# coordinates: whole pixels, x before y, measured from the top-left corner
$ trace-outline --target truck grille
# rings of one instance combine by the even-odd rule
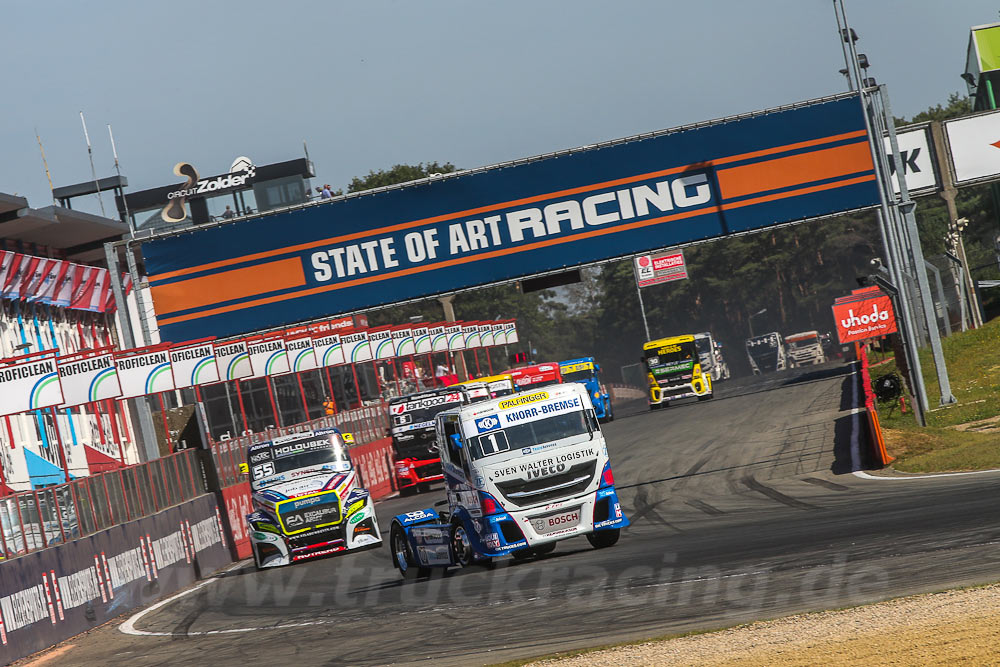
[[[495,484],[506,501],[518,507],[529,506],[575,496],[583,492],[594,479],[597,461],[593,460],[572,466],[566,472],[541,479],[528,481],[514,480]]]
[[[441,475],[443,474],[441,461],[437,460],[423,465],[419,465],[415,468],[417,473],[420,478],[426,478]]]
[[[339,497],[335,492],[329,492],[320,496],[284,501],[278,507],[279,516],[283,530],[287,534],[295,533],[315,528],[316,526],[336,523],[341,520],[341,509]]]

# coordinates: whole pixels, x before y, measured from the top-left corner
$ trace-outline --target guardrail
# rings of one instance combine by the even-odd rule
[[[859,344],[856,348],[861,365],[861,381],[864,394],[864,405],[867,414],[872,454],[876,463],[883,467],[896,460],[887,453],[877,410],[876,396],[873,390],[866,344]]]
[[[69,483],[23,492],[0,498],[0,549],[4,558],[12,558],[81,537],[94,534],[109,527],[151,515],[205,493],[204,479],[195,450],[184,450],[175,454],[146,463],[122,468],[73,480]]]

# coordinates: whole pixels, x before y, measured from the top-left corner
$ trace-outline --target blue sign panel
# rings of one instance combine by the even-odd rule
[[[632,254],[877,205],[878,194],[860,102],[852,95],[811,102],[794,107],[631,139],[532,160],[422,181],[411,185],[157,239],[141,245],[162,339],[175,342],[211,336],[224,337]]]

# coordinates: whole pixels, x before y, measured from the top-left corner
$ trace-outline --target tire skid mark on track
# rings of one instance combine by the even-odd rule
[[[694,499],[685,501],[686,504],[707,514],[715,516],[724,514],[725,512],[702,501]]]
[[[688,469],[684,474],[680,476],[674,486],[675,491],[682,489],[692,477],[698,474],[701,469],[714,457],[710,454],[705,456]]]
[[[836,491],[850,491],[849,487],[833,482],[819,478],[811,477],[803,477],[805,478],[800,478],[803,482],[819,486]]]
[[[820,509],[818,506],[812,505],[786,495],[757,481],[751,474],[743,477],[742,481],[747,487],[764,495],[776,501],[794,508],[808,510],[815,510]]]

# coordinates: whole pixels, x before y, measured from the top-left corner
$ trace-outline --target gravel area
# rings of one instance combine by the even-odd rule
[[[717,632],[606,649],[569,658],[535,662],[530,665],[588,666],[653,665],[747,665],[763,667],[801,665],[931,665],[935,664],[1000,665],[1000,583],[986,587],[908,597],[851,609],[800,615],[745,625]]]

